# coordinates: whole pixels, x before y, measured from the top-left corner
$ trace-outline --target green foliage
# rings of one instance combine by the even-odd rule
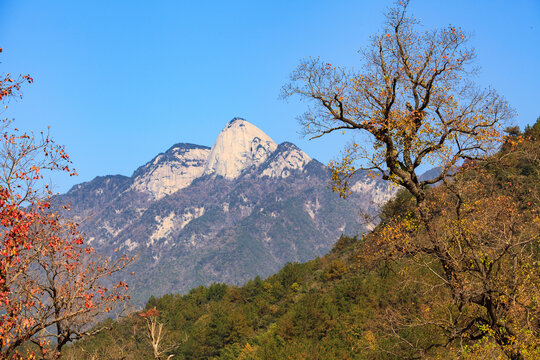
[[[210,285],[206,290],[206,297],[208,301],[218,301],[222,299],[226,293],[227,291],[227,285],[223,284],[218,284],[217,283]]]
[[[334,245],[332,249],[332,253],[341,253],[345,250],[349,249],[357,240],[357,237],[351,237],[343,235],[342,235]]]
[[[395,198],[387,202],[382,208],[379,216],[382,224],[384,224],[398,216],[402,216],[403,217],[412,212],[415,205],[415,201],[413,197],[410,192],[404,189],[400,189],[397,194]]]
[[[346,263],[340,259],[337,259],[332,261],[326,270],[325,274],[325,278],[328,280],[334,280],[342,278],[348,271],[348,267]]]

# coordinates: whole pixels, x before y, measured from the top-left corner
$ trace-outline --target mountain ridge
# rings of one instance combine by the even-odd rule
[[[306,261],[326,253],[342,233],[354,235],[365,231],[366,224],[362,223],[360,212],[375,213],[381,199],[390,198],[397,191],[394,187],[379,179],[374,179],[362,173],[354,177],[354,184],[362,183],[346,202],[328,189],[329,177],[323,164],[311,158],[293,143],[283,142],[279,145],[255,126],[240,118],[235,118],[226,125],[216,140],[223,139],[222,145],[210,147],[186,143],[177,143],[136,169],[130,177],[119,175],[97,177],[91,181],[74,186],[71,190],[56,199],[59,204],[72,203],[71,213],[81,224],[81,230],[88,236],[88,242],[100,252],[109,253],[116,249],[121,253],[139,255],[131,270],[137,275],[131,280],[138,293],[134,302],[142,304],[149,295],[159,295],[169,292],[184,292],[198,285],[219,282],[240,284],[257,275],[267,276],[277,271],[288,261]],[[214,171],[205,173],[214,150]],[[238,146],[229,148],[225,145],[234,141],[236,135],[241,139]],[[223,151],[236,152],[230,156]]]
[[[269,155],[275,151],[278,145],[264,132],[254,125],[241,118],[233,118],[223,129],[218,136],[210,152],[203,175],[219,175],[230,179],[238,177],[243,171],[250,167],[260,165]]]

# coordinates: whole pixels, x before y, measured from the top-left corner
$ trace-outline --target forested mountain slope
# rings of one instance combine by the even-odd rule
[[[264,280],[258,277],[239,287],[217,284],[193,289],[186,295],[167,295],[149,300],[144,312],[134,313],[121,321],[104,323],[108,329],[93,337],[74,344],[65,354],[65,359],[154,359],[146,324],[163,324],[162,340],[157,349],[163,359],[172,354],[177,359],[387,359],[421,358],[444,359],[538,359],[540,355],[540,281],[539,277],[540,221],[540,121],[523,133],[508,136],[500,152],[486,161],[465,164],[452,180],[430,190],[428,203],[432,212],[430,227],[436,235],[430,243],[426,240],[424,227],[416,221],[413,198],[403,191],[382,208],[381,222],[374,231],[360,238],[342,236],[329,254],[303,264],[289,263],[277,273]],[[445,270],[429,246],[446,247],[446,266],[452,266],[455,283],[448,287]]]

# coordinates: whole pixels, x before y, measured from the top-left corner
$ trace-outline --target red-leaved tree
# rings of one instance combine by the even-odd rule
[[[93,248],[85,244],[85,240],[78,230],[78,225],[51,207],[52,192],[43,179],[43,173],[48,171],[65,172],[76,175],[64,147],[58,145],[45,133],[41,132],[38,136],[22,132],[12,126],[11,122],[3,119],[0,128],[1,143],[0,148],[0,359],[34,358],[57,359],[63,346],[69,342],[87,335],[94,324],[105,314],[115,310],[116,306],[128,298],[128,285],[124,282],[114,282],[110,276],[124,269],[133,259],[123,256],[110,258],[97,255]],[[34,82],[29,75],[14,78],[6,73],[0,77],[0,102],[19,96],[21,84]]]

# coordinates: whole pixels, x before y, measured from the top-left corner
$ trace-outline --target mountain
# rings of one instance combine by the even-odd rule
[[[204,175],[217,175],[222,176],[227,179],[233,179],[239,176],[242,172],[248,168],[260,165],[277,148],[277,144],[267,135],[255,126],[240,118],[234,118],[221,132],[212,148],[204,171]]]
[[[184,143],[175,145],[166,152],[157,156],[148,163],[136,170],[133,175],[133,189],[144,193],[148,193],[156,199],[160,199],[190,185],[194,179],[200,177],[205,169],[210,151],[208,147]]]
[[[277,144],[259,128],[243,119],[235,118],[226,125],[211,148],[180,142],[137,169],[131,177],[118,175],[101,177],[75,186],[67,193],[57,198],[58,204],[71,203],[71,213],[81,224],[81,230],[87,235],[89,243],[99,251],[110,253],[115,249],[120,253],[139,256],[132,266],[135,301],[140,304],[151,295],[186,291],[199,285],[220,282],[240,284],[257,275],[268,276],[290,261],[306,261],[325,254],[341,234],[355,235],[365,231],[366,225],[361,213],[372,213],[397,191],[392,185],[364,174],[355,176],[351,197],[346,202],[328,189],[329,177],[324,166],[290,142]]]

